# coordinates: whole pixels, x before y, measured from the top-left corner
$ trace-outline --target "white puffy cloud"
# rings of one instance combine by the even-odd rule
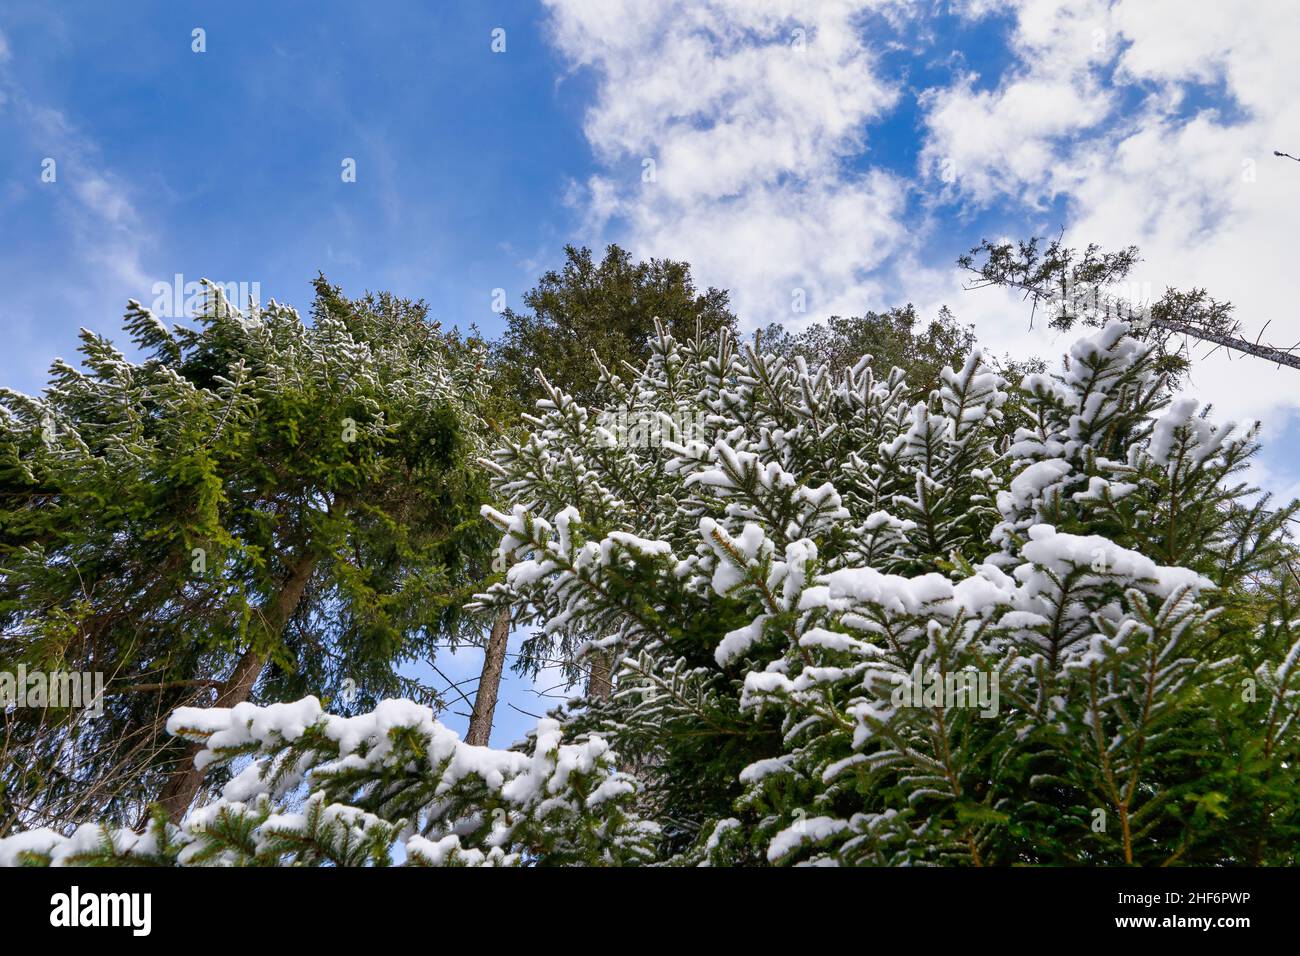
[[[1064,228],[1068,244],[1139,245],[1145,258],[1132,278],[1155,297],[1167,286],[1201,287],[1236,304],[1246,329],[1284,347],[1300,339],[1300,317],[1293,308],[1295,223],[1300,220],[1300,165],[1271,156],[1275,148],[1300,154],[1300,98],[1294,97],[1294,39],[1300,35],[1300,5],[1290,0],[1257,0],[1246,7],[1209,0],[967,0],[950,6],[970,23],[993,15],[1008,17],[1010,65],[997,76],[978,77],[967,69],[935,88],[908,88],[909,77],[882,65],[886,50],[910,49],[919,62],[949,53],[929,6],[846,0],[812,4],[775,0],[639,3],[628,0],[547,0],[552,41],[573,69],[589,69],[597,85],[583,128],[602,171],[570,190],[594,237],[620,240],[637,254],[687,259],[701,281],[729,288],[741,319],[750,326],[916,302],[925,315],[948,303],[994,350],[1053,357],[1067,342],[1039,321],[1031,333],[1027,307],[1004,291],[962,292],[962,277],[947,258],[926,253],[931,239],[967,229],[972,217],[991,210],[1021,236]],[[1300,407],[1297,373],[1220,351],[1197,362],[1190,384],[1226,416],[1264,419],[1276,436]],[[882,168],[872,162],[872,130],[911,94],[919,104],[917,169]],[[790,311],[796,289],[806,295],[806,316]],[[643,182],[644,160],[653,160],[653,182]]]
[[[1300,102],[1294,96],[1294,38],[1300,35],[1300,6],[1288,0],[1261,0],[1244,7],[1207,0],[1122,0],[1112,4],[1029,0],[1001,5],[1017,17],[1011,44],[1018,60],[993,90],[973,93],[968,82],[927,94],[929,182],[974,205],[1005,210],[1019,202],[1031,209],[1064,197],[1067,207],[1066,242],[1116,247],[1137,243],[1145,257],[1132,279],[1158,296],[1166,286],[1205,287],[1215,297],[1233,301],[1248,332],[1257,333],[1271,320],[1264,339],[1288,347],[1300,339],[1300,318],[1292,308],[1295,224],[1300,213],[1300,166],[1271,156],[1273,150],[1300,143]],[[1275,434],[1300,403],[1297,373],[1219,351],[1195,366],[1192,385],[1227,416],[1266,419]],[[945,184],[934,163],[947,155],[957,157],[955,182]],[[953,299],[943,280],[934,282],[935,299]],[[1012,338],[1004,321],[991,329],[998,338]]]
[[[867,125],[893,107],[898,89],[883,78],[863,30],[862,15],[885,5],[838,0],[809,4],[755,0],[710,0],[704,3],[638,3],[633,0],[549,0],[554,43],[572,64],[594,70],[599,88],[583,128],[605,172],[590,179],[577,193],[595,233],[616,221],[617,235],[638,254],[687,259],[704,282],[730,287],[737,312],[751,325],[801,318],[792,308],[801,289],[810,314],[884,306],[871,270],[908,240],[901,222],[907,184],[885,171],[855,171],[846,165],[864,151]]]
[[[947,188],[943,194],[959,193],[986,203],[1002,197],[1019,197],[1033,204],[1052,197],[1057,188],[1062,145],[1105,119],[1115,103],[1114,93],[1103,84],[1100,70],[1114,57],[1116,45],[1105,0],[1079,0],[1066,4],[1050,0],[1028,0],[1017,7],[1016,27],[1008,41],[1018,63],[994,90],[975,88],[976,75],[963,75],[951,86],[925,91],[920,98],[927,114],[928,137],[922,155],[922,170]],[[987,15],[1011,4],[981,2],[958,7],[969,17]]]

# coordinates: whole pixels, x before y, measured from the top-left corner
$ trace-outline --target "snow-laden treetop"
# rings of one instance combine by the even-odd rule
[[[492,454],[501,581],[478,599],[480,606],[510,606],[517,624],[538,624],[531,651],[613,666],[613,694],[580,699],[552,714],[516,752],[466,747],[422,708],[391,701],[361,719],[325,716],[316,702],[177,713],[171,729],[206,745],[205,763],[252,756],[216,803],[141,836],[86,828],[69,838],[42,831],[0,840],[0,862],[71,862],[107,853],[186,863],[389,863],[399,851],[409,863],[919,864],[1295,862],[1299,753],[1294,551],[1283,530],[1295,507],[1276,510],[1235,479],[1255,450],[1254,430],[1212,424],[1191,399],[1173,399],[1148,347],[1115,322],[1073,346],[1056,372],[1013,378],[976,353],[923,402],[908,403],[903,372],[876,370],[868,356],[841,375],[741,348],[730,338],[678,342],[661,332],[648,364],[627,380],[605,370],[597,409],[550,388],[524,440]]]

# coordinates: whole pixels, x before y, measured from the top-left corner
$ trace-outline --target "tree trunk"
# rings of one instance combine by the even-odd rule
[[[611,696],[612,688],[611,661],[609,652],[598,650],[593,650],[586,656],[591,662],[589,671],[588,696],[597,699],[606,700]]]
[[[499,611],[490,631],[485,650],[485,656],[466,739],[470,745],[488,746],[507,648],[510,630],[510,614],[508,609],[504,608]]]
[[[306,556],[295,565],[275,600],[263,608],[261,615],[267,635],[272,640],[278,639],[296,610],[317,563],[316,556]],[[199,791],[203,780],[203,771],[195,767],[194,758],[204,747],[199,744],[190,744],[158,799],[173,824],[180,822]],[[266,654],[249,647],[219,691],[214,707],[233,707],[249,698],[265,666]]]

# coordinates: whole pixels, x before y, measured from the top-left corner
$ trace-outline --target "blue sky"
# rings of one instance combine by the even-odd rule
[[[1294,225],[1300,218],[1300,165],[1271,157],[1273,148],[1300,154],[1291,40],[1300,35],[1300,7],[1285,0],[1252,3],[1246,12],[1209,0],[974,0],[928,3],[773,0],[317,3],[65,3],[7,0],[0,12],[0,367],[6,386],[38,391],[51,358],[72,354],[79,326],[113,332],[128,296],[151,304],[155,284],[184,276],[258,285],[262,296],[306,307],[317,270],[352,293],[379,288],[427,300],[442,321],[497,332],[494,288],[514,306],[543,270],[560,264],[564,243],[622,242],[637,253],[690,260],[700,284],[728,287],[743,323],[799,322],[913,301],[926,314],[947,303],[995,351],[1054,356],[1069,343],[1041,328],[1030,331],[1025,309],[999,292],[964,292],[953,259],[981,238],[1065,232],[1072,243],[1139,244],[1147,257],[1135,278],[1157,294],[1167,285],[1203,285],[1238,304],[1248,329],[1286,346],[1300,339],[1294,292]],[[1265,419],[1267,448],[1255,480],[1283,494],[1300,494],[1300,378],[1220,353],[1197,364],[1191,387],[1228,417]],[[531,721],[504,705],[494,742],[505,743]],[[506,699],[525,710],[540,708],[517,680]],[[456,680],[477,670],[476,659],[443,662]],[[340,177],[346,158],[356,160],[356,182]],[[41,181],[44,160],[55,160],[56,181]],[[808,312],[791,312],[793,291],[802,291]],[[205,30],[206,52],[192,50],[194,29]],[[495,29],[504,30],[505,52],[492,51]]]
[[[317,269],[351,290],[387,288],[427,298],[448,321],[492,324],[491,289],[521,290],[574,232],[574,216],[563,207],[563,178],[590,164],[577,123],[584,83],[555,84],[560,66],[540,35],[540,11],[525,4],[449,5],[432,17],[427,3],[337,4],[326,16],[316,4],[133,4],[127,16],[120,5],[7,4],[0,21],[9,49],[0,141],[0,281],[19,294],[3,307],[2,322],[17,345],[3,356],[5,382],[34,389],[50,356],[71,350],[78,325],[109,329],[128,295],[148,303],[151,286],[176,274],[259,284],[264,296],[304,305]],[[129,209],[106,215],[70,193],[85,176],[101,177]],[[38,165],[45,155],[59,160],[58,183],[41,184]],[[491,55],[489,31],[507,23],[507,53]],[[207,53],[191,52],[191,31],[200,21],[207,34]],[[357,160],[356,183],[342,183],[340,165],[345,156]]]

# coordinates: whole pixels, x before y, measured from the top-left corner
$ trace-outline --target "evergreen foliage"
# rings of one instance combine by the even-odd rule
[[[515,752],[464,748],[415,706],[393,701],[354,719],[323,716],[317,703],[179,712],[171,729],[206,744],[206,761],[252,758],[215,802],[177,828],[159,822],[143,837],[90,827],[69,838],[37,830],[0,842],[2,862],[110,861],[276,863],[388,863],[402,843],[409,863],[727,864],[1294,864],[1300,820],[1300,642],[1295,551],[1284,530],[1300,504],[1275,509],[1239,479],[1256,448],[1255,429],[1214,424],[1192,399],[1172,396],[1158,353],[1116,321],[1074,344],[1058,370],[1008,382],[974,351],[921,401],[908,402],[905,375],[864,358],[840,371],[740,346],[727,334],[679,340],[661,326],[647,364],[632,378],[601,370],[598,404],[587,407],[548,382],[529,436],[492,453],[500,580],[479,597],[476,608],[511,607],[518,620],[593,637],[578,652],[614,660],[615,693],[560,708]],[[659,440],[623,442],[596,413],[627,406],[662,416]]]
[[[593,354],[617,370],[627,361],[639,367],[648,356],[657,318],[678,336],[687,336],[699,325],[709,332],[737,329],[735,316],[729,311],[727,291],[713,288],[697,291],[687,263],[664,259],[634,262],[629,252],[611,244],[598,263],[589,249],[566,246],[564,267],[546,272],[522,298],[527,311],[505,310],[506,331],[491,351],[504,394],[514,399],[520,411],[528,410],[542,394],[533,371],[542,368],[553,383],[583,401],[595,398],[600,366]]]
[[[395,694],[434,703],[431,690],[397,675],[397,663],[431,656],[436,642],[480,626],[461,610],[486,573],[492,530],[476,514],[487,488],[474,459],[487,447],[481,409],[488,392],[482,343],[441,331],[422,304],[379,294],[351,302],[320,278],[311,323],[276,302],[240,313],[214,287],[197,325],[168,327],[132,301],[124,325],[142,359],[132,359],[101,335],[82,330],[80,368],[57,360],[41,397],[0,391],[0,670],[97,671],[106,677],[105,715],[94,720],[78,711],[15,709],[0,715],[0,834],[18,822],[64,824],[92,817],[133,824],[187,753],[163,731],[168,714],[178,705],[239,702],[254,691],[271,700],[321,693],[358,709]]]
[[[831,316],[825,323],[817,322],[793,333],[785,326],[775,322],[761,331],[760,349],[788,359],[800,354],[811,364],[826,365],[835,376],[853,365],[865,354],[872,354],[877,368],[888,369],[896,366],[907,371],[911,398],[924,398],[938,383],[942,370],[963,362],[975,346],[973,327],[960,325],[946,306],[930,323],[922,324],[913,306],[909,305],[882,313],[868,312],[861,316]]]

